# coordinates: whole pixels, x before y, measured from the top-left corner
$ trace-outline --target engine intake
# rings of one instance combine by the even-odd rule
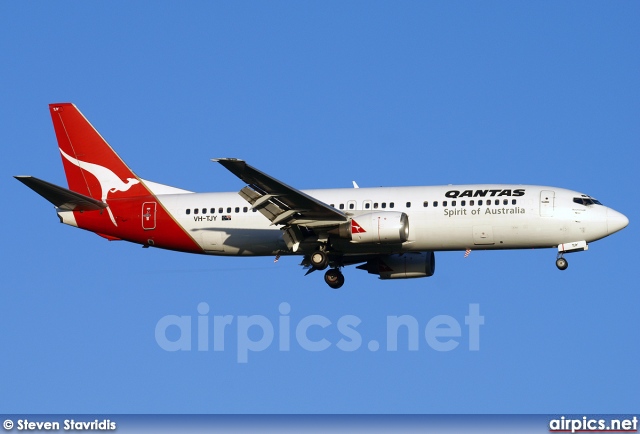
[[[379,275],[380,279],[401,279],[410,278],[429,277],[433,275],[435,271],[435,256],[433,251],[427,252],[414,252],[402,254],[384,255],[379,257],[357,267],[356,268],[368,271],[369,274],[375,274]]]
[[[399,212],[376,212],[358,215],[349,221],[340,225],[337,229],[330,232],[338,235],[342,238],[350,239],[354,243],[361,243],[396,244],[406,242],[409,237],[409,224],[408,217],[405,213]]]

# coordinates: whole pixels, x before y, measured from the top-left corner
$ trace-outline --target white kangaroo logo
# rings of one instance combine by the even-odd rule
[[[134,185],[141,182],[135,178],[128,178],[126,183],[121,180],[114,172],[109,169],[99,165],[82,161],[70,156],[60,149],[61,154],[70,162],[78,167],[91,173],[99,181],[101,188],[101,198],[102,202],[106,203],[108,193],[115,193],[116,191],[120,191],[124,192],[130,189]],[[118,226],[109,207],[106,207],[112,222],[116,226]]]

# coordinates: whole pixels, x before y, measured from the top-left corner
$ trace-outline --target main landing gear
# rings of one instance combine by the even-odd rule
[[[313,269],[309,271],[326,269],[329,265],[329,256],[325,250],[318,250],[309,255],[309,263]],[[343,286],[345,279],[341,271],[337,268],[331,268],[327,270],[324,276],[325,282],[333,289],[337,289]]]
[[[333,289],[337,289],[343,286],[345,280],[344,276],[340,270],[336,268],[333,268],[326,271],[324,278],[325,282]]]
[[[325,251],[318,250],[310,255],[309,260],[314,269],[321,270],[326,269],[329,263],[329,258]]]

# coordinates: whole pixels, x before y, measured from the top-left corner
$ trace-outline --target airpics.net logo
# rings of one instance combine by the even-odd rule
[[[197,315],[166,315],[158,320],[155,327],[155,340],[159,347],[168,352],[196,350],[202,352],[212,351],[217,352],[232,351],[235,346],[237,363],[248,363],[250,354],[275,348],[286,353],[296,346],[304,351],[315,352],[327,351],[333,347],[342,352],[351,352],[361,350],[394,352],[399,350],[416,351],[426,348],[440,352],[446,352],[463,349],[470,351],[480,351],[480,327],[485,324],[485,317],[480,315],[480,304],[469,304],[467,314],[459,320],[451,315],[437,315],[427,319],[408,315],[389,315],[384,318],[383,345],[380,339],[363,339],[364,323],[357,315],[343,315],[333,320],[323,315],[314,314],[293,318],[291,305],[286,302],[281,302],[271,318],[264,315],[228,315],[212,314],[209,304],[201,301],[196,307]],[[468,345],[464,345],[463,340],[468,340]]]

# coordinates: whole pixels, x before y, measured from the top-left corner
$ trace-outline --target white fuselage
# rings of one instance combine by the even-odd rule
[[[575,198],[589,197],[580,193],[562,188],[526,185],[479,184],[473,185],[410,187],[393,187],[304,190],[307,194],[342,211],[357,220],[359,215],[374,212],[393,211],[407,213],[409,224],[409,239],[400,245],[360,244],[334,237],[331,242],[346,254],[375,253],[397,253],[413,251],[436,251],[478,249],[548,248],[576,241],[593,242],[623,228],[628,221],[622,214],[599,204],[586,205],[574,202]],[[251,206],[236,193],[218,193],[159,194],[157,198],[179,224],[199,243],[206,253],[221,255],[269,255],[289,253],[278,226],[274,226],[259,212],[252,210]]]

